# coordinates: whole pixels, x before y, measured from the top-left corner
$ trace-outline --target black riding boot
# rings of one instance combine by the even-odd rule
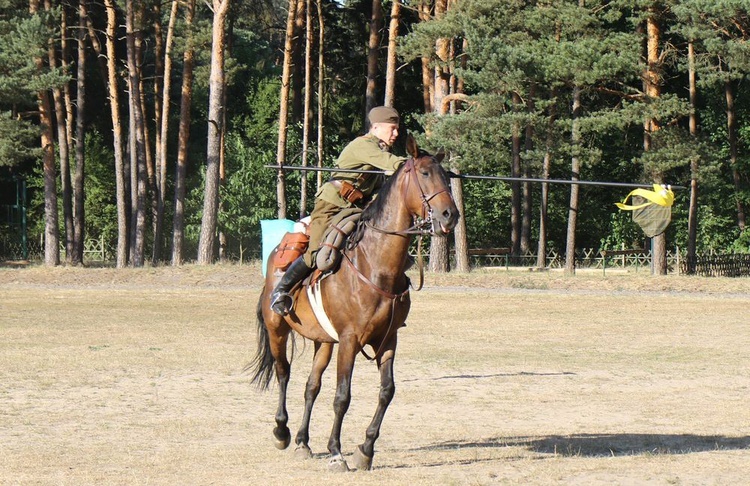
[[[283,316],[289,313],[293,304],[293,300],[289,292],[294,286],[308,275],[312,269],[305,262],[302,255],[292,262],[271,294],[271,309],[276,313]]]

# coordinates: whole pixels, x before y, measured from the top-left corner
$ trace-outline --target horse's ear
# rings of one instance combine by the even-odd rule
[[[414,159],[418,158],[419,153],[419,149],[416,140],[410,133],[407,137],[406,146],[406,150],[409,155]]]
[[[434,157],[437,161],[438,163],[442,163],[446,155],[446,153],[445,151],[441,149],[434,155]]]

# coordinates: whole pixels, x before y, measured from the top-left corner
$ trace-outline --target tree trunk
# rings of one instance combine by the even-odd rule
[[[369,25],[369,33],[367,65],[366,102],[365,111],[366,115],[373,107],[377,106],[377,100],[376,96],[377,88],[378,62],[379,55],[380,33],[383,22],[382,0],[372,0],[372,13]],[[367,123],[369,128],[369,120]]]
[[[393,0],[389,28],[389,37],[387,57],[386,77],[385,88],[384,105],[393,107],[395,102],[395,92],[397,61],[397,44],[400,20],[401,0]]]
[[[522,213],[520,243],[520,252],[525,255],[530,251],[531,245],[532,202],[532,189],[530,183],[523,183],[522,188]],[[525,129],[524,150],[526,154],[530,154],[534,147],[534,128],[532,123],[528,123]],[[526,104],[529,115],[533,116],[535,109],[534,98],[536,95],[536,86],[532,83],[529,92],[529,96]],[[521,161],[522,171],[523,178],[531,178],[531,172],[530,163],[528,159]]]
[[[66,258],[69,262],[73,252],[73,233],[72,200],[70,169],[70,155],[66,128],[68,124],[64,102],[64,94],[61,88],[57,87],[52,90],[58,142],[58,151],[60,162],[60,173],[64,230],[64,242],[66,253]],[[55,69],[57,65],[54,40],[50,38],[48,46],[48,56],[50,68]],[[65,33],[60,37],[65,38],[67,34],[66,8],[61,4],[61,32]],[[44,7],[47,12],[52,10],[51,0],[44,0]],[[59,249],[57,259],[59,264]]]
[[[86,24],[89,40],[96,56],[97,66],[99,69],[102,81],[103,80],[107,79],[107,71],[106,60],[101,43],[100,42],[97,33],[97,29],[95,29],[93,22],[90,16],[87,15]]]
[[[137,169],[138,165],[135,133],[136,131],[132,93],[129,87],[131,82],[129,76],[127,80],[128,92],[128,136],[127,153],[128,161],[127,165],[128,185],[128,191],[130,200],[129,215],[129,252],[131,259],[135,258],[136,251],[135,246],[137,225],[135,220],[138,213],[138,202],[139,198],[137,193],[138,181]]]
[[[468,256],[467,230],[465,217],[461,216],[454,230],[455,256],[456,270],[459,272],[469,272],[471,268]],[[463,212],[464,206],[463,186],[461,178],[455,178],[450,181],[451,187],[451,193],[457,208]],[[457,174],[460,174],[460,170],[457,164],[452,164],[450,170]]]
[[[544,269],[547,265],[546,259],[547,251],[547,235],[548,213],[549,187],[549,183],[541,183],[541,190],[540,212],[539,223],[539,237],[537,251],[537,268]],[[550,105],[545,146],[545,152],[543,160],[542,175],[542,179],[548,179],[550,175],[552,158],[552,154],[554,143],[554,127],[556,116],[556,111],[554,103]],[[554,102],[557,96],[557,92],[554,88],[551,95],[551,100]]]
[[[471,268],[468,252],[468,240],[465,216],[460,218],[454,230],[454,242],[456,270],[460,272],[469,272]],[[461,215],[465,214],[463,186],[462,179],[456,178],[451,181],[451,191],[456,205]],[[463,39],[459,55],[453,49],[451,57],[453,61],[460,55],[461,68],[466,68],[466,56],[462,54],[467,52],[468,41]],[[452,74],[451,88],[455,94],[463,94],[465,86],[463,80]],[[453,101],[450,104],[450,113],[455,114],[457,110],[457,102]],[[460,170],[457,164],[453,164],[450,169],[459,174]]]
[[[139,62],[140,42],[138,33],[135,27],[135,14],[133,0],[126,0],[126,31],[129,104],[131,112],[131,136],[131,178],[133,185],[131,192],[133,200],[131,219],[131,264],[135,267],[142,267],[144,263],[146,189],[147,180],[146,167],[146,149],[144,131],[144,115],[142,111],[139,72]]]
[[[85,137],[86,65],[86,51],[85,47],[86,31],[86,21],[87,13],[86,0],[79,0],[78,10],[79,16],[77,39],[77,71],[76,114],[75,131],[76,135],[75,146],[75,160],[76,164],[73,182],[74,202],[74,233],[73,254],[71,262],[74,265],[82,265],[83,261],[85,234],[85,195],[84,191],[85,169]]]
[[[738,165],[738,144],[737,127],[735,105],[735,90],[732,80],[726,80],[725,85],[726,111],[727,123],[727,130],[729,143],[730,155],[729,164],[732,171],[736,196],[737,224],[740,231],[744,231],[746,224],[746,218],[744,208],[744,204],[740,196],[742,190],[741,183],[741,177]]]
[[[69,151],[69,158],[65,162],[65,166],[61,166],[61,179],[66,179],[68,195],[63,192],[63,206],[67,205],[68,214],[65,221],[66,249],[66,261],[72,265],[74,250],[74,242],[73,199],[73,191],[71,157],[74,150],[73,134],[74,112],[71,90],[72,80],[63,85],[62,95],[65,108],[64,126],[67,146]],[[60,8],[62,17],[61,24],[61,67],[64,72],[71,73],[72,69],[69,63],[70,55],[70,46],[69,39],[71,35],[67,23],[68,12],[64,1]]]
[[[579,185],[572,184],[570,190],[570,199],[568,221],[566,240],[566,252],[565,275],[571,276],[575,274],[576,263],[575,259],[576,243],[576,234],[579,198]],[[580,144],[580,123],[578,119],[582,108],[581,101],[581,89],[577,86],[573,88],[573,96],[572,113],[573,123],[571,131],[571,141],[574,152]],[[575,181],[580,180],[580,161],[577,155],[571,158],[571,180]]]
[[[165,71],[165,45],[166,41],[164,37],[162,21],[162,2],[154,2],[152,9],[152,23],[154,43],[154,74],[153,78],[154,114],[154,162],[156,185],[157,192],[153,195],[157,203],[156,213],[152,222],[154,234],[156,233],[159,200],[162,196],[159,192],[160,165],[162,161],[162,157],[160,153],[162,146],[162,135],[161,131],[162,125],[163,107],[169,104],[167,99],[163,98],[163,90]],[[168,22],[172,22],[176,16],[174,4],[174,0],[170,9],[170,16]],[[152,252],[152,259],[154,253],[159,251],[155,237]],[[170,23],[167,28],[169,32]]]
[[[143,134],[146,175],[146,189],[145,196],[150,208],[152,227],[157,217],[158,207],[158,192],[154,154],[151,142],[150,118],[146,96],[146,89],[144,83],[143,65],[138,65],[138,77],[140,84],[140,90],[139,88],[141,111],[143,114],[143,124],[142,128]],[[143,59],[143,41],[142,32],[138,33],[139,38],[137,51],[138,53],[138,59]],[[146,258],[145,239],[144,239],[144,262]],[[144,225],[148,223],[148,218],[144,218]],[[144,236],[147,229],[144,227]]]
[[[44,187],[45,231],[44,249],[45,253],[45,266],[57,266],[60,262],[59,251],[58,218],[56,178],[56,167],[55,163],[53,125],[50,100],[48,91],[38,91],[37,96],[41,133],[40,140],[42,152]],[[30,0],[29,11],[32,15],[39,12],[39,0]],[[37,70],[41,72],[44,68],[44,63],[41,57],[34,59]]]
[[[434,84],[434,79],[432,71],[430,67],[430,61],[428,57],[422,57],[421,60],[422,74],[423,98],[424,112],[429,113],[433,112]],[[419,17],[421,22],[426,22],[430,20],[430,0],[423,0],[420,4]]]
[[[537,260],[536,265],[538,269],[546,269],[547,241],[548,204],[549,196],[549,183],[541,183],[541,190],[540,212],[539,229],[539,237],[537,247]],[[551,149],[548,147],[546,148],[543,163],[543,178],[548,180],[549,176],[551,163]]]
[[[324,149],[324,122],[323,118],[324,112],[325,61],[324,52],[324,45],[325,35],[323,10],[320,0],[316,0],[319,30],[318,49],[318,104],[317,149],[317,167],[323,167]],[[319,171],[316,176],[316,190],[320,188],[322,184],[322,172]]]
[[[656,17],[656,8],[652,6],[648,8],[649,14],[646,20],[647,38],[647,69],[644,75],[645,91],[649,99],[658,99],[661,95],[661,82],[659,72],[660,64],[659,47],[661,35],[661,30]],[[653,237],[651,242],[652,262],[652,274],[663,275],[667,274],[666,241],[666,232]],[[644,138],[644,151],[651,150],[651,134],[661,129],[656,119],[647,119],[645,123]],[[659,170],[650,175],[656,183],[663,181],[663,175]]]
[[[222,86],[222,93],[221,102],[222,110],[221,114],[222,120],[220,134],[219,161],[219,193],[218,210],[220,215],[224,211],[221,196],[221,188],[225,186],[226,182],[226,142],[227,112],[225,107],[227,106],[227,99],[226,78]],[[227,14],[227,20],[228,24],[225,28],[225,57],[232,57],[234,19]],[[226,259],[227,255],[227,238],[226,234],[221,226],[217,224],[219,249],[219,261],[223,263]]]
[[[296,5],[293,38],[297,41],[293,42],[292,51],[292,76],[291,87],[292,91],[291,102],[291,114],[292,124],[296,126],[302,122],[303,113],[304,97],[303,91],[304,87],[304,74],[303,49],[304,45],[301,39],[304,39],[306,0],[297,0]]]
[[[690,199],[688,217],[687,267],[687,274],[694,274],[696,271],[696,253],[698,214],[698,157],[693,157],[690,164],[691,168]],[[688,46],[689,84],[689,97],[692,110],[689,119],[689,129],[692,137],[697,137],[697,95],[694,46],[693,42],[689,42]]]
[[[312,96],[312,56],[313,44],[312,5],[311,0],[306,0],[305,59],[305,76],[304,97],[303,120],[302,154],[301,165],[305,167],[308,165],[308,160],[312,114],[311,106]],[[307,212],[307,191],[308,175],[306,171],[302,171],[301,177],[299,217],[300,219],[306,216]]]
[[[173,0],[171,7],[166,39],[164,47],[163,82],[161,97],[161,114],[157,126],[157,149],[156,154],[157,176],[157,211],[154,226],[154,241],[152,259],[153,264],[157,263],[161,258],[164,213],[165,205],[167,171],[167,144],[169,123],[172,59],[172,52],[174,36],[174,28],[176,23],[179,1]]]
[[[183,65],[180,110],[180,116],[178,132],[178,145],[175,178],[175,187],[173,225],[172,265],[177,266],[183,264],[184,220],[188,150],[189,134],[191,119],[190,112],[192,101],[192,94],[194,55],[193,37],[191,33],[195,10],[195,0],[190,0],[187,4],[187,8],[185,22],[188,27],[188,37],[183,57]]]
[[[203,265],[213,263],[214,259],[215,244],[218,217],[220,165],[224,112],[225,108],[222,103],[225,86],[224,60],[225,52],[225,27],[227,15],[229,10],[230,0],[213,0],[212,46],[211,57],[209,106],[208,111],[207,160],[205,183],[203,213],[199,242],[197,262]]]
[[[514,257],[520,255],[521,249],[522,204],[522,199],[521,184],[517,181],[510,182],[511,190],[511,253]],[[521,174],[521,127],[519,122],[513,121],[511,137],[512,141],[511,168],[511,177],[516,178],[520,178]],[[512,96],[514,110],[520,109],[521,99],[517,93],[513,93]]]
[[[106,38],[107,66],[107,82],[109,101],[113,128],[114,162],[118,232],[116,264],[118,269],[127,266],[128,260],[128,230],[127,207],[128,201],[126,189],[125,170],[123,158],[123,139],[119,100],[119,90],[117,74],[117,62],[115,40],[117,24],[116,11],[114,0],[104,0],[107,16]]]
[[[279,124],[279,128],[277,148],[277,163],[280,167],[285,164],[287,139],[290,83],[291,75],[291,67],[294,39],[294,23],[297,0],[289,0],[285,42],[280,97]],[[277,200],[278,218],[282,219],[286,218],[287,212],[285,178],[285,174],[283,170],[279,169],[277,175]]]
[[[436,113],[441,116],[447,114],[447,105],[443,103],[443,98],[449,95],[450,81],[450,75],[447,66],[449,55],[449,49],[450,43],[448,39],[441,38],[436,41],[436,53],[439,63],[434,72],[434,96],[433,105]],[[431,238],[429,267],[432,272],[447,272],[450,268],[448,242],[446,237],[433,237]],[[447,0],[437,0],[435,8],[435,14],[436,18],[440,18],[444,16],[447,8]]]

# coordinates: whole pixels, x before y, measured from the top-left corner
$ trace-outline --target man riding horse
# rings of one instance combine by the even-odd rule
[[[333,174],[331,179],[322,186],[316,195],[316,200],[308,230],[310,241],[306,253],[296,259],[288,268],[271,295],[271,309],[282,316],[289,313],[293,305],[293,300],[290,294],[291,289],[308,275],[315,266],[315,258],[331,219],[345,209],[355,206],[361,208],[369,201],[384,182],[384,174],[357,174],[341,172]],[[370,170],[379,169],[388,172],[394,172],[407,158],[392,155],[389,151],[398,136],[399,120],[399,113],[391,107],[380,106],[372,109],[368,115],[370,126],[368,133],[355,139],[345,147],[336,162],[337,167],[344,169]]]

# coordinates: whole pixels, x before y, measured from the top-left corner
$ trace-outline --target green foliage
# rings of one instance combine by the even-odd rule
[[[601,250],[613,250],[638,248],[642,245],[644,238],[643,232],[637,224],[632,221],[632,213],[629,211],[618,211],[611,213],[609,230],[599,244]]]
[[[651,135],[652,149],[642,153],[637,162],[642,165],[646,174],[666,174],[674,169],[689,166],[692,160],[700,161],[708,157],[702,155],[702,148],[698,140],[690,137],[685,130],[678,126],[670,126],[661,129]]]
[[[220,214],[220,226],[233,239],[239,242],[244,248],[259,249],[261,244],[260,223],[261,219],[275,219],[276,212],[275,172],[262,166],[275,163],[275,151],[258,149],[248,144],[246,139],[236,134],[228,136],[226,149],[227,153],[227,179],[221,190],[222,210]]]
[[[17,119],[11,119],[11,112],[0,112],[0,166],[15,166],[26,160],[36,158],[41,156],[41,148],[34,148],[34,142],[39,140],[39,130],[26,121]]]
[[[507,203],[510,197],[508,186],[501,183],[488,183],[484,181],[465,181],[463,185],[464,190],[465,206],[463,216],[466,220],[467,227],[471,229],[468,236],[468,243],[470,248],[497,247],[508,247],[510,240],[509,215],[510,207]]]
[[[35,58],[47,57],[47,44],[50,38],[54,36],[54,31],[51,27],[55,12],[43,13],[31,16],[22,14],[25,10],[15,11],[13,16],[6,18],[0,18],[0,104],[16,104],[21,103],[29,106],[37,92],[60,86],[68,79],[60,70],[40,69],[36,64]]]
[[[84,183],[86,196],[85,203],[85,219],[86,233],[88,238],[98,238],[103,237],[112,247],[116,247],[117,233],[117,210],[114,196],[116,192],[115,183],[113,176],[114,170],[114,155],[112,149],[106,144],[102,135],[96,130],[87,132],[85,143],[86,158],[85,162],[86,176]],[[59,221],[63,222],[62,212]]]
[[[731,250],[736,253],[750,253],[750,229],[746,229],[739,234],[738,238],[734,241],[732,245]]]

